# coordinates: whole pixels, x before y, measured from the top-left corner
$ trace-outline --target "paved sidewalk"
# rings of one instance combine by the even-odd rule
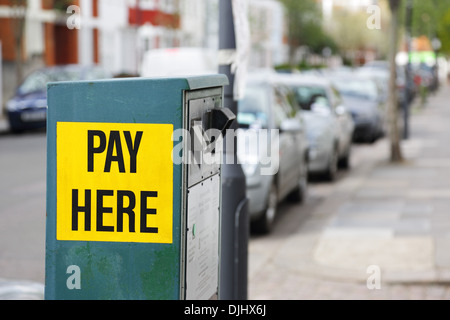
[[[429,99],[427,107],[415,110],[410,120],[411,136],[402,145],[405,161],[399,164],[389,163],[389,145],[386,138],[370,147],[370,160],[333,185],[333,193],[315,209],[296,232],[280,239],[274,244],[250,247],[253,264],[250,268],[249,299],[450,299],[450,95],[450,87],[444,84],[440,91]],[[273,245],[273,254],[262,253]]]

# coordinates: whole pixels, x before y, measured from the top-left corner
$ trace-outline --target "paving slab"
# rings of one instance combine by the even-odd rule
[[[303,299],[450,299],[450,147],[448,143],[450,136],[448,121],[450,117],[450,87],[446,85],[435,95],[430,97],[426,108],[414,110],[410,120],[411,136],[401,143],[405,161],[395,164],[389,162],[389,143],[386,137],[357,155],[369,160],[352,170],[347,176],[333,184],[330,194],[310,215],[308,220],[295,232],[279,240],[276,248],[255,271],[261,281],[250,283],[250,298]],[[370,290],[368,280],[374,267],[380,269],[381,285],[385,290]],[[259,290],[264,287],[267,291],[263,293]]]

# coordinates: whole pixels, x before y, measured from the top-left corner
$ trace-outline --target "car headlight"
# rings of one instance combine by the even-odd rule
[[[47,108],[47,100],[45,99],[39,99],[32,102],[29,100],[18,100],[12,99],[14,100],[9,100],[6,104],[6,109],[11,112],[16,111],[30,107],[39,108]]]
[[[35,103],[35,107],[42,108],[47,108],[47,100],[45,99],[38,99],[40,100],[36,100]]]
[[[248,163],[242,163],[241,165],[245,175],[249,177],[254,175],[255,174],[258,167],[258,164]]]
[[[312,160],[316,159],[317,155],[318,155],[318,151],[316,147],[315,146],[311,147],[311,145],[309,149],[309,153],[308,155],[310,160]]]
[[[253,176],[256,172],[257,169],[259,165],[259,159],[256,155],[247,153],[238,153],[238,161],[241,165],[245,175],[248,177]]]
[[[6,108],[7,110],[12,112],[17,110],[19,108],[18,104],[19,103],[13,100],[9,100],[6,104]]]

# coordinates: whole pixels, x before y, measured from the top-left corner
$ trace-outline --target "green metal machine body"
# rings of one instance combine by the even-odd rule
[[[150,79],[138,78],[52,83],[48,84],[46,268],[45,299],[208,299],[217,297],[217,280],[220,209],[220,165],[190,164],[174,159],[187,150],[176,149],[182,138],[173,136],[180,129],[193,133],[193,126],[200,124],[202,134],[208,121],[206,114],[222,109],[223,86],[229,81],[222,75]]]

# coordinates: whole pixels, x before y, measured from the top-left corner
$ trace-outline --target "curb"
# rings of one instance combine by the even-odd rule
[[[9,125],[6,116],[2,114],[0,114],[0,134],[4,134],[9,132]]]

